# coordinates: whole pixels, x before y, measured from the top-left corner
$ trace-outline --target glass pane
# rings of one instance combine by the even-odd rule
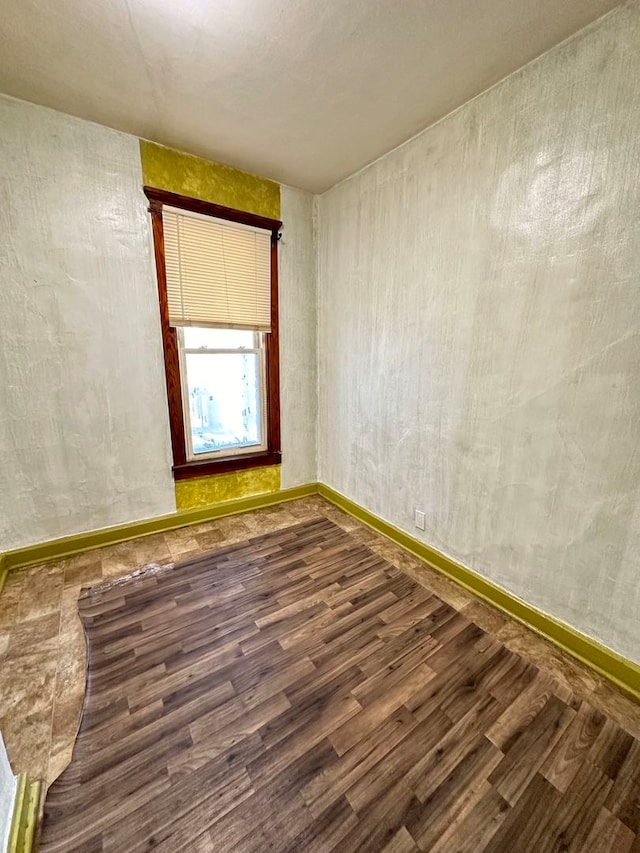
[[[260,372],[258,355],[254,353],[212,354],[189,354],[185,356],[186,362],[193,454],[210,453],[214,451],[258,445],[262,444],[262,431],[260,411]]]
[[[186,349],[193,349],[205,347],[211,349],[254,348],[254,332],[245,330],[225,329],[216,329],[200,327],[184,327],[184,340]]]

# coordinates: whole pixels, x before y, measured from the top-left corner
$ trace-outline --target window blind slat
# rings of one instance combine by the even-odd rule
[[[227,221],[192,216],[164,207],[163,218],[167,288],[170,324],[174,326],[206,326],[224,328],[243,328],[270,332],[271,317],[271,232],[246,227]]]

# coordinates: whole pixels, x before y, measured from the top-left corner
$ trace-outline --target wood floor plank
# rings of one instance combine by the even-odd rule
[[[593,853],[630,853],[634,844],[634,833],[617,819],[613,814],[603,807],[600,811],[585,842],[585,849]],[[636,837],[640,840],[640,836]]]
[[[514,741],[506,745],[504,759],[492,774],[489,780],[503,797],[512,805],[516,803],[543,762],[572,720],[575,713],[556,697],[552,696],[524,732]]]
[[[423,808],[413,814],[410,822],[405,822],[405,826],[421,848],[430,850],[450,824],[458,819],[465,804],[465,794],[473,799],[476,791],[481,790],[489,775],[502,759],[502,753],[486,738],[479,736],[441,784],[436,787],[426,798],[420,797],[423,803]]]
[[[83,719],[70,766],[50,788],[45,803],[40,849],[46,853],[135,853],[139,851],[221,853],[365,851],[369,853],[567,851],[637,853],[640,849],[640,742],[528,662],[327,519],[320,517],[177,564],[85,591],[78,605],[89,644],[88,686]]]
[[[598,737],[604,725],[606,719],[604,715],[590,707],[583,702],[575,717],[541,767],[540,773],[559,790],[565,792],[573,781],[581,767],[585,758]]]
[[[288,844],[283,849],[283,853],[298,853],[303,850],[307,853],[322,853],[327,850],[338,849],[345,835],[358,825],[358,819],[345,797],[338,797],[333,800],[326,810],[314,814],[315,820],[311,823]]]
[[[485,849],[506,818],[510,809],[509,805],[486,780],[464,795],[464,803],[455,820],[450,821],[449,825],[432,846],[430,853],[449,853],[452,849],[459,853],[474,853]]]
[[[377,766],[417,725],[417,721],[403,705],[385,720],[375,732],[375,736],[365,739],[342,756],[338,757],[324,768],[311,780],[306,784],[301,793],[307,804],[314,814],[322,813],[334,798],[348,792],[367,773]]]
[[[572,783],[570,796],[564,795],[543,826],[539,846],[540,853],[552,853],[559,848],[567,850],[584,850],[587,839],[609,792],[613,783],[606,775],[596,770],[588,761],[584,761]]]
[[[533,853],[537,851],[544,828],[549,816],[561,800],[561,794],[541,774],[535,774],[522,797],[518,801],[515,807],[510,810],[502,824],[484,849],[486,853]]]
[[[405,826],[401,826],[397,833],[393,837],[382,849],[382,853],[419,853],[419,848]]]
[[[631,746],[606,802],[606,806],[615,816],[635,833],[640,835],[640,741],[634,741]]]
[[[400,681],[392,684],[382,691],[379,698],[353,716],[340,727],[331,732],[329,738],[338,755],[342,755],[360,741],[371,734],[380,723],[407,701],[420,689],[433,678],[435,673],[424,664],[420,664],[405,675]]]

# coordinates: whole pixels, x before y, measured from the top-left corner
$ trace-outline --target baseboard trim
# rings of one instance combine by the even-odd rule
[[[609,680],[636,698],[640,698],[640,666],[602,645],[571,627],[545,614],[509,592],[449,558],[435,549],[425,544],[365,509],[325,484],[318,483],[318,491],[321,496],[411,553],[477,596],[543,636],[561,649]]]
[[[120,543],[137,537],[159,533],[253,510],[297,499],[317,493],[317,483],[309,483],[301,486],[223,502],[205,507],[178,511],[171,514],[74,535],[6,552],[0,556],[0,592],[2,587],[3,571],[61,559],[101,547]]]
[[[8,853],[29,853],[33,850],[35,834],[38,821],[42,784],[38,781],[32,782],[28,781],[26,774],[21,774],[18,778],[16,796],[9,838]]]

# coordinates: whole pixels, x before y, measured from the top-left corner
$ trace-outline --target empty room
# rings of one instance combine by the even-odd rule
[[[640,1],[298,0],[117,0],[111,2],[0,0],[0,853],[331,853],[640,853]]]

